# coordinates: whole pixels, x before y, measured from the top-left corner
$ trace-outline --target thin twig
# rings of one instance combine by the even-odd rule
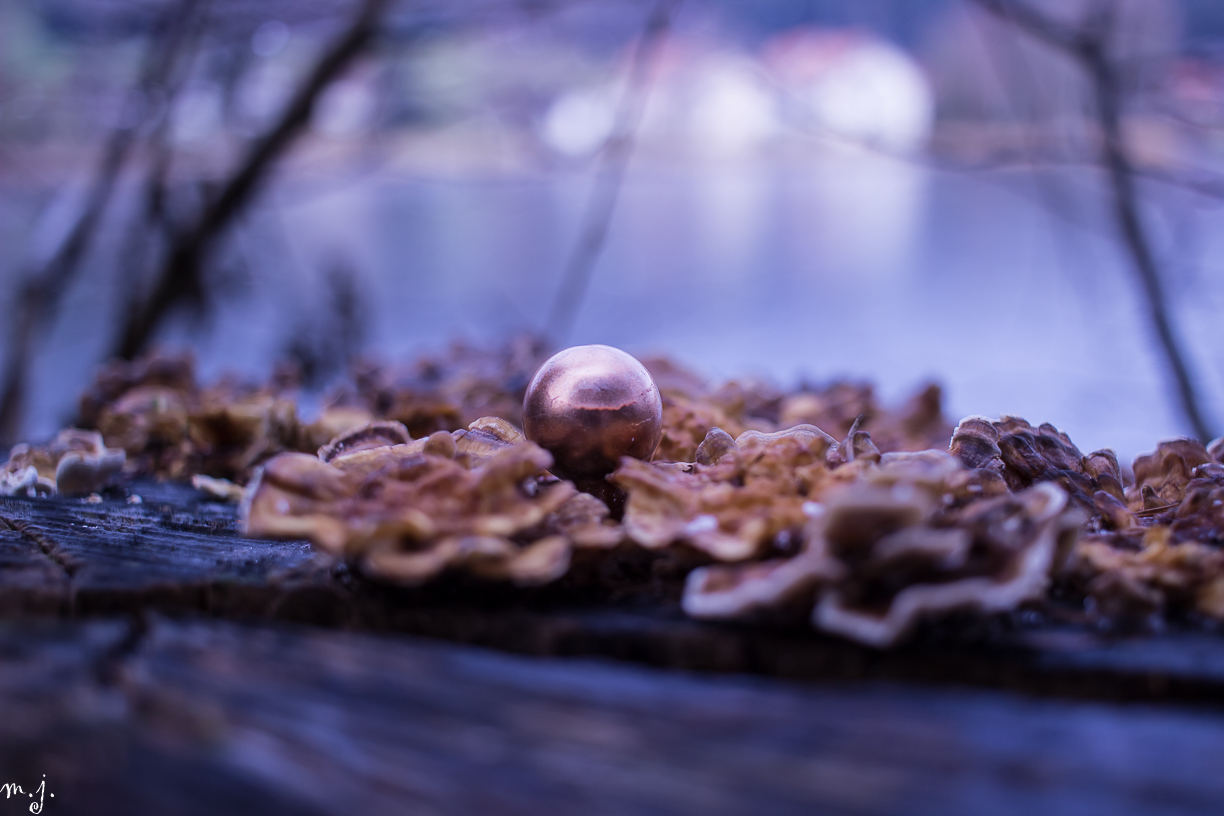
[[[41,270],[28,276],[18,296],[18,307],[14,309],[5,363],[3,384],[0,388],[0,441],[15,441],[21,429],[28,371],[36,342],[57,310],[60,299],[69,287],[90,247],[113,194],[119,176],[140,136],[141,127],[150,113],[150,96],[165,80],[181,57],[183,42],[195,25],[198,0],[182,0],[168,9],[161,25],[162,32],[153,34],[135,89],[135,98],[142,107],[134,121],[122,121],[112,130],[100,155],[79,216],[63,242]]]
[[[670,27],[672,17],[680,0],[659,0],[649,17],[631,59],[626,86],[615,117],[613,130],[604,148],[596,180],[581,223],[579,238],[568,259],[547,323],[547,335],[554,343],[563,343],[572,329],[578,309],[587,290],[594,267],[602,251],[634,144],[634,137],[644,111],[649,89],[651,68],[657,53]]]
[[[1212,437],[1187,358],[1175,333],[1162,275],[1140,213],[1139,195],[1135,183],[1137,172],[1126,150],[1121,119],[1122,82],[1108,52],[1109,8],[1103,5],[1078,29],[1070,29],[1022,2],[998,0],[972,0],[980,7],[1037,39],[1070,55],[1078,62],[1090,81],[1100,135],[1100,159],[1108,174],[1116,222],[1145,296],[1152,327],[1176,386],[1181,409],[1194,434],[1204,443]]]
[[[244,159],[222,186],[216,197],[206,204],[195,223],[175,239],[147,297],[132,303],[114,353],[123,359],[131,359],[143,351],[161,324],[175,307],[199,292],[202,286],[201,273],[217,240],[250,202],[277,162],[308,126],[317,101],[322,94],[375,39],[388,0],[365,0],[351,24],[326,49],[277,120],[264,135],[257,139]]]

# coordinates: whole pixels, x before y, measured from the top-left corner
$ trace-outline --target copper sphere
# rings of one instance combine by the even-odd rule
[[[532,378],[525,395],[523,424],[526,436],[554,455],[553,473],[577,481],[600,479],[613,471],[623,455],[648,461],[662,439],[662,406],[660,392],[649,372],[637,359],[618,349],[603,345],[584,345],[562,350],[546,361]]]

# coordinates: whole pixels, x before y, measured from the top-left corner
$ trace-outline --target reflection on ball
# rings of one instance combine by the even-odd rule
[[[619,349],[602,345],[588,345],[569,348],[554,355],[537,371],[527,389],[524,405],[524,430],[527,437],[549,451],[556,460],[552,471],[561,477],[576,480],[600,479],[614,470],[623,455],[648,461],[658,445],[662,434],[662,407],[660,393],[650,374],[638,360]]]

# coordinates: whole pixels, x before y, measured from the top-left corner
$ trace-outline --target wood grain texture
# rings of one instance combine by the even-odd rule
[[[727,678],[581,660],[532,659],[417,640],[303,628],[155,618],[136,630],[113,621],[0,624],[0,763],[13,781],[46,779],[57,796],[46,813],[170,813],[687,814],[1017,814],[1217,814],[1224,808],[1224,779],[1217,771],[1224,748],[1224,712],[1035,699],[997,692],[874,684],[802,686],[763,678]]]
[[[910,646],[882,652],[819,634],[804,626],[714,624],[686,619],[675,602],[674,582],[657,578],[657,563],[628,564],[616,586],[633,586],[633,592],[610,592],[605,585],[578,582],[531,591],[455,578],[414,590],[370,583],[314,554],[306,543],[246,540],[239,536],[233,507],[200,501],[195,491],[170,485],[146,485],[142,505],[25,499],[0,499],[0,599],[0,615],[46,614],[79,617],[150,612],[202,614],[232,619],[294,622],[355,630],[419,635],[539,656],[602,656],[676,669],[761,674],[801,680],[895,680],[1014,689],[1033,694],[1104,700],[1142,700],[1217,705],[1224,701],[1224,638],[1207,632],[1173,631],[1157,637],[1109,638],[1085,627],[1020,626],[1014,621],[994,622],[975,629],[933,630]]]
[[[532,591],[455,579],[413,591],[370,583],[316,556],[304,542],[249,541],[239,537],[234,510],[174,485],[144,485],[141,504],[0,498],[0,780],[32,789],[47,775],[47,813],[334,814],[344,813],[505,814],[953,814],[1217,814],[1224,811],[1224,708],[1224,638],[1205,632],[1175,631],[1148,638],[1111,639],[1085,628],[994,622],[976,629],[932,630],[906,648],[881,653],[797,627],[717,625],[685,619],[675,602],[675,582],[663,562],[618,563],[615,590],[590,578]],[[27,804],[0,798],[0,807],[23,812]]]

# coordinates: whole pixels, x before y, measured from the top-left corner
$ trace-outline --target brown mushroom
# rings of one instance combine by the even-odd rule
[[[1099,491],[1094,497],[1098,516],[1090,532],[1081,539],[1063,571],[1063,581],[1091,599],[1090,609],[1093,615],[1118,620],[1142,620],[1155,613],[1187,611],[1224,619],[1224,505],[1224,470],[1204,446],[1188,438],[1161,442],[1155,451],[1137,458],[1134,465],[1135,483],[1126,489],[1123,503],[1114,492]]]
[[[1067,494],[1054,483],[1041,483],[1015,496],[1006,493],[949,508],[946,497],[961,484],[968,471],[950,454],[931,452],[883,454],[880,461],[840,466],[819,493],[819,509],[803,529],[804,547],[795,558],[742,565],[700,567],[691,574],[685,588],[684,609],[697,617],[738,617],[779,609],[807,609],[814,626],[876,647],[887,647],[907,636],[921,620],[940,617],[956,610],[974,609],[987,614],[1012,610],[1021,604],[1042,597],[1058,557],[1070,547],[1080,516],[1066,511]]]
[[[548,453],[530,442],[513,440],[517,431],[507,424],[492,420],[475,422],[467,431],[438,432],[421,441],[360,447],[371,440],[403,438],[392,429],[358,431],[320,451],[331,459],[288,453],[273,458],[248,488],[242,511],[245,530],[253,536],[307,538],[325,552],[352,560],[369,576],[409,585],[432,579],[446,570],[461,570],[486,578],[532,585],[557,579],[568,569],[571,546],[606,547],[620,541],[619,529],[605,523],[608,509],[591,497],[579,502],[573,484],[552,479],[546,472],[552,461]]]
[[[332,439],[318,449],[318,458],[324,462],[330,462],[341,456],[369,449],[410,443],[412,439],[404,425],[398,422],[373,422],[352,428]]]
[[[609,480],[628,493],[624,518],[625,533],[634,541],[647,549],[660,549],[679,542],[689,546],[716,560],[731,562],[761,558],[782,534],[796,534],[808,518],[804,508],[814,487],[828,477],[827,455],[838,444],[816,427],[803,425],[773,433],[746,431],[730,444],[721,430],[711,428],[702,444],[702,462],[681,468],[661,463],[645,463],[626,458]]]
[[[116,483],[122,475],[126,453],[120,449],[107,448],[98,432],[70,428],[61,430],[45,449],[20,443],[12,448],[8,461],[0,472],[0,495],[28,494],[33,495],[46,495],[57,492],[67,495],[87,495],[97,493]]]
[[[66,495],[86,495],[99,492],[117,482],[121,475],[126,457],[124,450],[109,448],[105,445],[101,433],[67,428],[61,431],[49,447],[49,451],[56,462],[55,480],[57,492]]]

